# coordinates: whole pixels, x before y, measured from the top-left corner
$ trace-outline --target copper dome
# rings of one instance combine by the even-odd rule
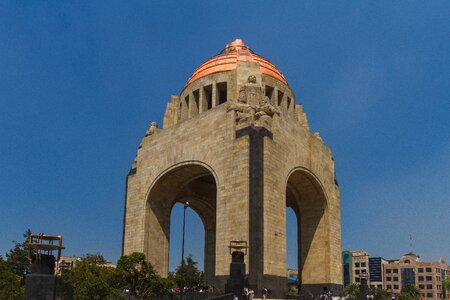
[[[259,63],[259,67],[261,72],[278,80],[287,85],[287,81],[277,67],[268,60],[261,56],[256,54],[240,39],[236,39],[225,47],[223,51],[207,60],[203,63],[195,70],[187,81],[186,86],[198,79],[214,73],[233,70],[237,68],[237,61],[250,61]]]

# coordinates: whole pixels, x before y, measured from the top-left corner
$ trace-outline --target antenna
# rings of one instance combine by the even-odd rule
[[[413,248],[413,239],[412,234],[409,234],[409,240],[410,252],[413,253],[414,253]]]

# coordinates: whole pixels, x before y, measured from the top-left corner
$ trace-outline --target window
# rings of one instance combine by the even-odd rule
[[[433,298],[433,293],[427,293],[426,296],[428,298]]]
[[[360,282],[360,278],[358,277],[356,278],[355,279],[356,282]]]
[[[422,268],[418,268],[418,272],[421,273],[423,273],[424,269]]]
[[[392,277],[387,277],[386,280],[388,281],[392,281],[391,278]]]
[[[207,109],[211,109],[212,107],[212,85],[209,85],[204,87],[204,96],[206,100],[207,104]]]
[[[219,99],[219,104],[222,104],[226,102],[227,100],[227,82],[222,82],[217,84],[217,87]]]
[[[431,267],[427,267],[426,270],[426,272],[432,272],[432,268]]]
[[[366,267],[366,262],[361,262],[361,267]]]
[[[433,288],[432,284],[427,284],[426,287],[428,289],[433,289]]]
[[[392,287],[391,285],[387,285],[387,289],[389,290],[393,288]]]
[[[436,279],[439,283],[441,281],[441,277],[440,276],[436,276]]]
[[[394,289],[399,289],[399,285],[394,285]]]
[[[382,285],[377,285],[377,288],[382,289]]]
[[[359,262],[355,262],[354,266],[355,264],[355,267],[360,267],[360,263]]]
[[[406,260],[404,261],[406,264],[410,264],[410,260]]]
[[[393,281],[399,281],[399,278],[397,277],[393,277]]]
[[[424,281],[424,276],[419,276],[418,279],[420,281]]]
[[[422,289],[424,289],[424,285],[423,284],[419,284],[419,288]]]
[[[426,280],[428,281],[432,281],[432,276],[426,276]]]
[[[390,274],[391,273],[391,269],[386,269],[386,273]]]
[[[355,270],[355,274],[360,274],[360,270]]]
[[[393,269],[393,273],[398,273],[398,269]]]

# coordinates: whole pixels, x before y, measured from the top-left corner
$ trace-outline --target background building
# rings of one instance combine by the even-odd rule
[[[446,291],[443,282],[445,278],[450,276],[450,268],[442,258],[437,262],[421,262],[416,254],[412,253],[407,253],[398,260],[391,261],[385,265],[383,274],[384,288],[392,293],[397,294],[408,284],[414,285],[422,290],[422,296],[428,299],[450,299],[450,291]]]
[[[437,262],[421,262],[418,255],[411,252],[404,255],[399,259],[391,260],[387,260],[381,257],[370,257],[366,251],[343,251],[343,272],[344,286],[354,283],[359,283],[361,274],[369,273],[368,285],[371,287],[382,288],[397,296],[406,285],[413,285],[419,288],[423,297],[427,299],[450,299],[450,291],[446,290],[443,282],[445,278],[450,277],[450,267],[442,258]]]
[[[354,283],[360,283],[360,275],[369,273],[369,257],[367,251],[359,250],[355,251],[343,251],[343,268],[344,286]]]

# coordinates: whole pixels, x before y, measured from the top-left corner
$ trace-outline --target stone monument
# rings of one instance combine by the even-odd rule
[[[248,254],[244,258],[248,286],[258,294],[263,287],[271,289],[273,297],[283,297],[287,290],[286,267],[286,208],[291,207],[297,216],[298,236],[298,265],[301,290],[317,296],[325,287],[338,293],[342,288],[341,237],[339,189],[335,175],[333,155],[318,133],[311,133],[302,105],[296,103],[295,96],[283,75],[274,64],[254,52],[238,38],[226,46],[223,51],[202,63],[191,75],[179,96],[172,96],[167,105],[162,128],[152,122],[138,148],[136,157],[127,178],[123,236],[123,254],[142,251],[160,275],[167,276],[170,236],[170,213],[175,202],[190,202],[190,207],[198,213],[205,227],[205,250],[204,261],[205,283],[223,290],[229,277],[231,259],[228,246],[230,241],[248,241]]]
[[[28,256],[31,261],[31,272],[25,276],[25,300],[55,300],[56,290],[55,263],[60,259],[62,247],[62,236],[53,236],[40,233],[38,234],[29,234],[26,245],[28,249]]]

